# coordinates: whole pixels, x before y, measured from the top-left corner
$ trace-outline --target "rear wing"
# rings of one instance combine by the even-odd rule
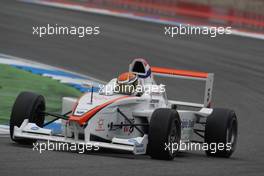
[[[169,100],[170,103],[179,105],[195,107],[199,107],[204,108],[202,107],[210,108],[211,106],[212,96],[213,84],[214,78],[214,74],[212,73],[198,72],[194,71],[182,70],[173,69],[158,67],[151,67],[152,74],[157,76],[164,77],[168,77],[184,79],[196,80],[205,82],[205,88],[203,104],[195,103],[184,102],[178,101]]]

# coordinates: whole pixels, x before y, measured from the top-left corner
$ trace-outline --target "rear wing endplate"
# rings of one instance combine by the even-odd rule
[[[213,83],[214,79],[214,75],[213,73],[197,72],[196,71],[180,70],[167,68],[157,67],[151,67],[152,74],[157,76],[166,77],[176,78],[185,79],[196,80],[200,81],[204,81],[205,83],[204,101],[203,104],[193,103],[186,102],[174,101],[168,100],[172,103],[186,106],[199,107],[203,107],[210,108],[211,106],[212,97]]]

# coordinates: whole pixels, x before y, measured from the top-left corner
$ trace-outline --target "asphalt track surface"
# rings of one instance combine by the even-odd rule
[[[164,36],[163,26],[155,24],[79,12],[22,3],[11,0],[1,0],[0,5],[0,53],[22,57],[86,74],[106,81],[121,72],[127,70],[127,66],[131,59],[139,56],[147,58],[151,65],[214,72],[216,76],[214,90],[214,106],[232,108],[237,112],[239,123],[239,136],[237,149],[231,159],[209,158],[202,152],[183,153],[172,162],[153,160],[146,156],[135,156],[128,154],[113,153],[108,151],[90,154],[80,154],[68,152],[45,152],[41,154],[32,151],[30,147],[20,146],[11,142],[9,138],[0,138],[0,175],[116,175],[220,175],[262,175],[264,171],[263,165],[264,161],[264,144],[263,140],[264,108],[264,41],[236,36],[223,36],[212,39],[204,36],[194,36],[171,38]],[[66,25],[97,25],[101,27],[101,35],[94,37],[87,37],[83,39],[77,37],[61,36],[56,36],[41,38],[32,35],[32,26],[47,25],[46,23]],[[195,86],[185,87],[181,84],[176,84],[171,80],[167,80],[170,97],[177,98],[182,87],[194,99],[198,98],[198,90]]]

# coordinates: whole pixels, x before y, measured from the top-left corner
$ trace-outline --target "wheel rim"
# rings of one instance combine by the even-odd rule
[[[174,120],[171,125],[171,126],[168,137],[168,144],[172,144],[171,145],[175,143],[179,144],[178,143],[179,139],[178,134],[177,124],[176,120]],[[177,152],[172,152],[172,150],[169,150],[171,156],[173,157],[176,153]]]
[[[41,113],[43,113],[44,110],[45,112],[45,104],[44,102],[40,102],[39,105],[38,103],[34,109],[33,117],[31,118],[33,118],[33,122],[37,124],[38,126],[42,127],[42,126],[44,122],[45,115]]]
[[[231,144],[231,150],[229,151],[233,152],[235,148],[236,144],[237,134],[237,125],[235,120],[232,120],[232,122],[230,126],[227,130],[226,141]]]

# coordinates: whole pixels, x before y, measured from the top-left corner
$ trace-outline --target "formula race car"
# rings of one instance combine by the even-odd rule
[[[88,143],[101,148],[106,148],[127,151],[136,154],[147,154],[155,159],[172,160],[180,150],[180,144],[208,144],[205,151],[208,156],[219,157],[230,157],[235,150],[237,138],[237,118],[234,110],[215,108],[211,107],[214,74],[209,73],[179,70],[157,67],[150,67],[146,60],[139,58],[133,60],[129,67],[129,71],[113,79],[105,85],[101,87],[98,92],[93,91],[93,84],[90,91],[78,99],[68,97],[64,97],[62,101],[62,114],[47,112],[45,110],[45,101],[43,96],[35,93],[27,92],[20,93],[15,102],[12,111],[10,121],[10,134],[13,141],[23,144],[31,144],[37,140],[79,144],[84,143]],[[204,100],[203,104],[170,100],[167,97],[164,85],[158,85],[154,79],[155,76],[196,80],[205,82],[205,91]],[[61,132],[59,133],[44,127],[61,118]],[[54,120],[49,121],[45,120],[45,116],[54,116]],[[217,144],[219,147],[213,150],[210,146]]]

